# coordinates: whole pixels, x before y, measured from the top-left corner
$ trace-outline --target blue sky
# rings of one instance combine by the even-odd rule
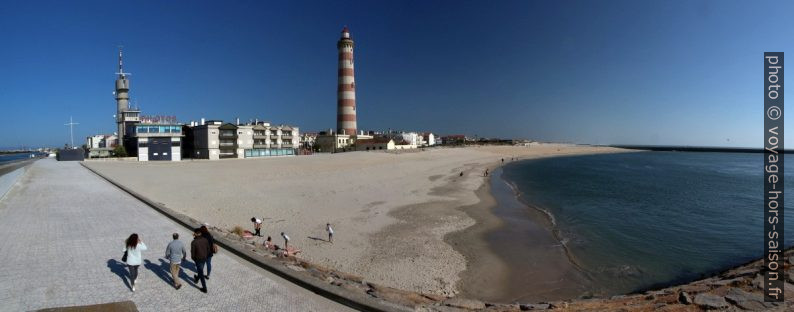
[[[342,26],[349,25],[355,42],[357,105],[359,129],[398,129],[598,144],[649,144],[760,147],[763,139],[763,51],[794,51],[794,5],[790,2],[692,1],[262,1],[72,1],[24,1],[0,3],[0,147],[64,145],[70,138],[65,125],[71,115],[79,124],[75,129],[75,138],[114,131],[115,104],[112,93],[117,63],[117,45],[125,46],[125,70],[132,73],[131,99],[148,115],[175,115],[182,121],[209,119],[257,119],[296,125],[306,132],[336,127],[336,43]]]

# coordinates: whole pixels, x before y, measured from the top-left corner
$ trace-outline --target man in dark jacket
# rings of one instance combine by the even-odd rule
[[[206,281],[204,274],[204,268],[207,259],[211,251],[209,243],[206,237],[202,236],[201,230],[198,228],[194,230],[194,239],[191,243],[191,259],[195,262],[198,274],[194,276],[194,283],[198,283],[200,279],[202,287],[200,290],[205,293],[207,293]]]

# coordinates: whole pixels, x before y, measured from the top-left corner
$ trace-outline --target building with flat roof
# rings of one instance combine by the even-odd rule
[[[386,150],[391,150],[395,149],[395,142],[391,138],[383,137],[374,137],[376,138],[360,139],[356,140],[355,147],[356,151]]]
[[[133,131],[127,133],[136,143],[136,149],[135,153],[139,161],[181,161],[182,126],[175,123],[157,123],[151,122],[149,123],[139,123],[129,129]]]
[[[224,158],[248,158],[274,156],[283,156],[298,155],[297,151],[300,147],[299,127],[284,125],[272,125],[266,122],[260,122],[245,124],[224,123],[215,119],[202,124],[193,123],[185,127],[186,137],[190,139],[190,143],[184,144],[185,154],[193,158],[217,160]]]

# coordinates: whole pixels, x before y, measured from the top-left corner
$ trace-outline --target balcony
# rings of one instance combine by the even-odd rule
[[[269,148],[269,145],[267,144],[255,144],[254,143],[253,148],[258,149],[264,149]]]
[[[283,135],[280,137],[284,140],[290,140],[294,137],[291,135]]]
[[[279,136],[277,135],[272,135],[270,136],[271,140],[277,140]]]

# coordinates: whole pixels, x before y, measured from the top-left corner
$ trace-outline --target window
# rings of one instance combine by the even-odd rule
[[[148,147],[148,142],[146,141],[139,141],[138,143],[138,147],[144,147],[142,148]]]
[[[146,127],[137,127],[137,132],[140,133],[148,133],[148,128]]]
[[[178,141],[172,141],[171,144],[171,146],[178,147],[182,144],[179,144],[182,142]]]

